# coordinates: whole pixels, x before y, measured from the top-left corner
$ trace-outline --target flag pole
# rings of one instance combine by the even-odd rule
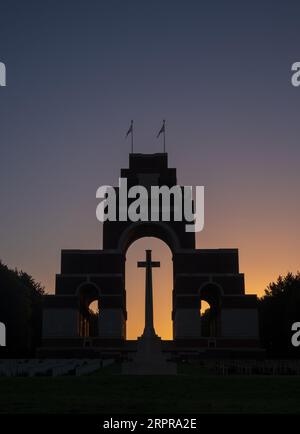
[[[166,145],[165,140],[165,120],[163,120],[164,127],[163,132],[163,150],[165,154]]]
[[[133,119],[131,122],[131,153],[133,153]]]
[[[163,124],[158,133],[156,137],[157,137],[158,139],[162,132],[163,134],[163,153],[167,152],[166,151],[166,142],[165,125],[165,120],[163,120]]]
[[[130,133],[131,139],[131,153],[133,153],[133,120],[131,120],[130,126],[125,136],[125,138],[126,140],[128,136]]]

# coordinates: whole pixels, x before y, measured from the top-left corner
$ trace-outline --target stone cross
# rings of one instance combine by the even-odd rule
[[[146,261],[140,262],[137,263],[138,267],[146,268],[146,281],[145,304],[145,324],[144,331],[142,337],[155,337],[157,336],[155,332],[153,318],[153,300],[152,277],[152,267],[160,267],[160,262],[156,261],[152,262],[151,257],[151,250],[146,250]]]

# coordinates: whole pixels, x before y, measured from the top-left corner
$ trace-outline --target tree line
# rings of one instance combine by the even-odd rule
[[[276,282],[270,283],[264,292],[264,296],[260,298],[258,303],[259,313],[260,337],[262,346],[267,350],[267,354],[271,356],[286,357],[300,357],[300,346],[296,347],[292,345],[291,340],[293,334],[292,327],[293,323],[300,322],[300,272],[293,274],[289,272],[284,276],[279,276]]]
[[[0,261],[0,321],[6,326],[6,347],[0,347],[0,355],[11,357],[30,357],[34,356],[36,348],[41,345],[42,319],[42,297],[44,293],[44,289],[42,285],[34,280],[34,278],[25,272],[10,268]]]

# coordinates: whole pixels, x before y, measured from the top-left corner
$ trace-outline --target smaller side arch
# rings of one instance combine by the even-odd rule
[[[78,319],[79,323],[78,327],[79,331],[79,335],[83,337],[90,337],[99,335],[99,330],[100,300],[101,292],[99,287],[94,283],[88,280],[83,282],[78,286],[76,290],[76,294],[78,298],[78,302],[79,314]],[[90,304],[94,301],[98,301],[98,313],[93,313],[90,309]]]
[[[208,280],[203,283],[202,284],[199,288],[198,292],[200,293],[204,287],[210,285],[217,288],[220,292],[221,296],[224,296],[224,291],[221,285],[218,283],[212,280]]]
[[[90,296],[98,295],[100,299],[101,293],[101,291],[98,285],[97,285],[93,282],[89,280],[85,280],[87,281],[82,282],[77,286],[76,291],[75,293],[77,297],[80,297],[82,290],[85,289],[86,295],[92,297]]]
[[[198,291],[199,297],[207,302],[207,303],[212,304],[216,307],[221,307],[222,301],[222,297],[224,296],[224,292],[222,287],[217,283],[209,281],[203,283],[200,287]]]
[[[223,290],[220,285],[210,281],[203,283],[199,289],[198,293],[199,295],[199,308],[201,308],[201,301],[204,301],[208,303],[210,308],[205,313],[201,315],[201,329],[202,336],[216,337],[221,335],[221,308],[222,304]]]

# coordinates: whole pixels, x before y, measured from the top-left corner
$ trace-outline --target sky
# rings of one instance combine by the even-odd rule
[[[97,187],[104,184],[117,185],[120,167],[127,167],[131,141],[123,139],[132,118],[135,123],[135,152],[162,152],[162,142],[156,138],[162,119],[166,119],[166,142],[170,166],[177,168],[178,182],[183,185],[205,185],[205,229],[197,235],[197,248],[239,248],[241,272],[245,273],[246,292],[262,295],[267,284],[288,271],[296,272],[300,267],[299,191],[300,179],[299,113],[300,89],[291,86],[291,64],[300,60],[299,41],[299,23],[300,5],[298,1],[200,1],[188,0],[30,1],[2,0],[0,6],[0,61],[5,63],[7,71],[7,87],[0,87],[0,258],[11,267],[22,268],[43,284],[48,292],[53,292],[55,275],[59,270],[61,249],[97,249],[102,247],[101,227],[95,216]],[[139,300],[132,304],[131,311],[142,311],[141,289],[128,276],[128,293]],[[171,296],[171,286],[160,288],[161,275],[156,284],[156,297]],[[130,337],[138,334],[142,323],[131,319]],[[144,253],[145,243],[133,248],[132,261]],[[161,255],[165,247],[156,247],[157,255]],[[164,317],[170,318],[167,308]]]

